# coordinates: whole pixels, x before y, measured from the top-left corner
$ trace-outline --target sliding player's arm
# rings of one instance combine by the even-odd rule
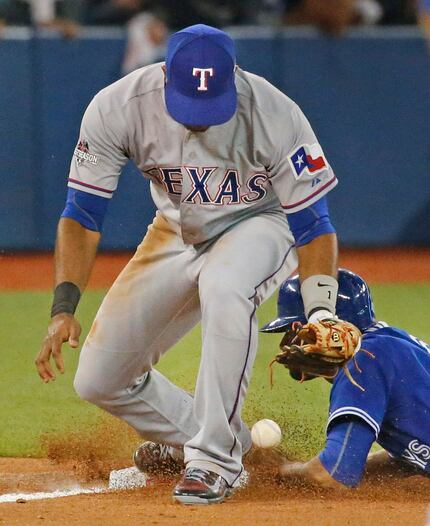
[[[358,485],[361,480],[365,470],[367,457],[375,437],[374,430],[360,418],[350,417],[336,420],[329,428],[326,445],[323,451],[317,456],[307,462],[301,463],[285,463],[280,469],[281,478],[293,478],[324,487],[337,488],[354,487]]]

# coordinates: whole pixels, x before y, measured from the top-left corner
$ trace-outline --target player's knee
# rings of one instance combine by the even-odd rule
[[[211,312],[216,315],[221,314],[224,318],[229,315],[235,316],[238,310],[248,310],[248,308],[252,308],[251,301],[244,292],[234,287],[230,287],[223,285],[223,286],[206,289],[201,287],[200,292],[200,300],[203,311]]]
[[[121,401],[122,398],[127,395],[126,390],[117,385],[112,385],[112,382],[106,382],[106,378],[96,373],[92,375],[82,371],[78,368],[74,381],[74,388],[79,397],[104,409],[108,409],[114,406]]]
[[[209,302],[214,305],[221,305],[224,309],[236,308],[237,303],[248,301],[251,295],[251,291],[246,290],[238,280],[230,279],[223,279],[216,275],[215,276],[211,273],[202,273],[199,280],[199,286],[200,296],[202,303]]]
[[[79,397],[84,400],[94,404],[100,407],[106,408],[114,404],[115,400],[120,399],[120,394],[116,391],[110,388],[103,382],[103,378],[98,379],[87,375],[80,375],[78,371],[74,380],[74,388]]]
[[[84,378],[78,374],[77,374],[74,380],[74,387],[75,391],[81,399],[99,405],[103,396],[95,387],[94,383],[88,378]]]

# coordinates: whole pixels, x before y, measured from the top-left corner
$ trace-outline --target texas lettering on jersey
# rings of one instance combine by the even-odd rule
[[[218,205],[230,205],[244,203],[249,204],[264,198],[267,193],[265,186],[268,182],[268,178],[266,174],[260,173],[256,173],[247,180],[245,185],[240,185],[238,171],[234,169],[229,169],[225,170],[224,176],[216,191],[211,194],[208,188],[208,184],[211,178],[220,169],[216,167],[192,167],[186,166],[183,171],[189,178],[191,185],[191,191],[183,198],[182,202],[189,204]],[[173,196],[182,196],[182,181],[183,173],[180,167],[154,167],[144,172],[155,182],[163,186],[164,190],[169,194]]]

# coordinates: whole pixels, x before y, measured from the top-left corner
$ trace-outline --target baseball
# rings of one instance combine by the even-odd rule
[[[282,436],[281,430],[279,426],[275,421],[268,419],[262,419],[254,424],[251,430],[251,436],[253,444],[256,447],[265,449],[266,448],[271,448],[275,447],[280,444]]]

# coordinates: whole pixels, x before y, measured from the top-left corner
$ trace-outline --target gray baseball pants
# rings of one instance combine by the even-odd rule
[[[242,468],[242,455],[251,445],[250,432],[241,420],[241,413],[257,349],[258,333],[256,309],[298,265],[292,237],[284,214],[274,211],[243,220],[211,242],[196,246],[184,245],[176,224],[169,223],[159,212],[133,257],[116,280],[104,299],[82,349],[74,386],[79,396],[127,422],[141,435],[148,439],[184,449],[186,466],[210,470],[223,476],[231,486],[236,485]],[[153,367],[164,353],[200,321],[202,325],[202,345],[201,358],[194,396],[173,384]]]

